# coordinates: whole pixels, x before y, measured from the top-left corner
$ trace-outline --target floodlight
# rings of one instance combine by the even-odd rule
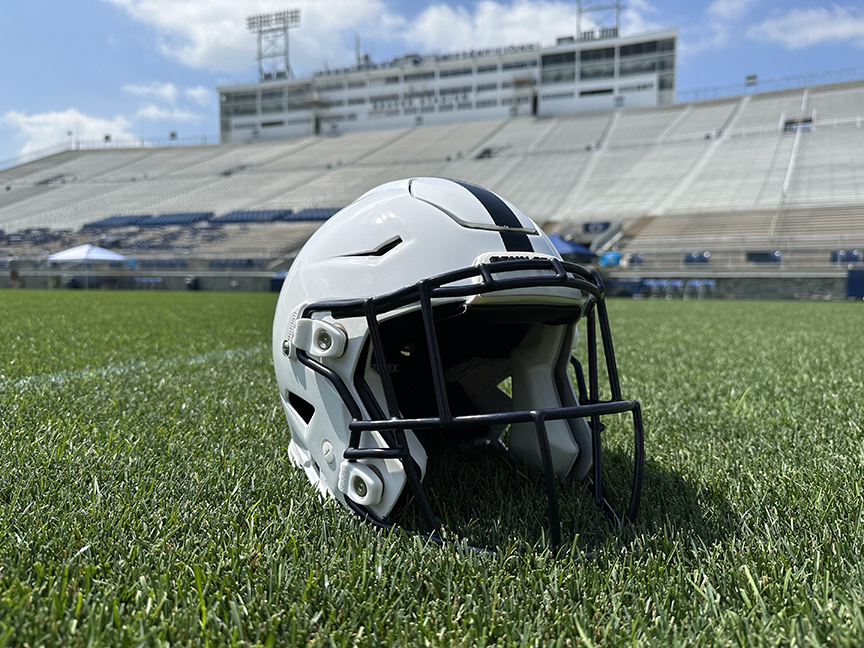
[[[266,14],[260,14],[247,17],[246,24],[249,31],[257,35],[258,45],[258,52],[257,59],[259,71],[259,81],[269,80],[292,77],[288,54],[288,29],[300,26],[300,9],[292,9]]]

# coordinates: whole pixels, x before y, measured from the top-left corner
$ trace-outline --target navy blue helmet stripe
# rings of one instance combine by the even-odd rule
[[[473,194],[481,203],[488,212],[497,226],[516,228],[524,227],[514,212],[494,193],[476,185],[453,180]],[[506,250],[528,252],[534,251],[527,233],[502,230],[500,234]]]

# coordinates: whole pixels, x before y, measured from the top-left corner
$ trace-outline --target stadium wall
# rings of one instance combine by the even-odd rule
[[[280,289],[281,281],[271,272],[205,272],[194,274],[178,272],[140,273],[97,272],[89,274],[39,270],[19,272],[19,289],[66,289],[71,281],[83,288],[84,277],[90,277],[91,286],[100,280],[107,288],[133,290],[267,292]],[[712,275],[715,283],[709,298],[720,299],[821,300],[846,300],[850,270],[828,274],[817,273],[755,277],[743,274],[722,276]],[[628,296],[638,293],[642,281],[650,277],[639,277],[618,278],[609,288],[609,295]],[[687,281],[695,277],[685,274],[664,275],[655,274],[649,278]],[[0,277],[0,289],[13,288],[9,272],[4,272]],[[682,298],[681,293],[673,298]]]
[[[67,289],[71,283],[82,288],[87,280],[96,289],[153,290],[184,291],[192,290],[238,292],[270,292],[274,277],[272,272],[202,273],[198,274],[161,272],[155,273],[79,272],[21,271],[18,276],[18,289]],[[7,270],[0,277],[0,290],[13,288],[11,276]]]

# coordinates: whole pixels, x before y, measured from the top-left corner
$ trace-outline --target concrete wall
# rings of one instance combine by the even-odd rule
[[[715,296],[719,298],[753,299],[840,300],[845,299],[846,291],[846,276],[837,277],[789,277],[778,278],[756,277],[744,277],[716,278]]]
[[[198,275],[177,273],[173,274],[154,272],[155,273],[102,278],[105,284],[113,288],[137,290],[162,290],[183,291],[191,289],[186,279],[194,276],[197,280],[198,290],[213,291],[231,291],[262,292],[271,291],[271,275],[267,273],[209,273]],[[65,289],[68,276],[58,274],[54,275],[26,271],[19,273],[18,287],[29,289]],[[12,287],[11,277],[7,271],[0,275],[0,289]],[[76,273],[75,277],[82,277]]]
[[[845,300],[847,290],[847,279],[846,270],[822,275],[795,276],[795,274],[748,276],[738,274],[723,276],[722,274],[693,276],[693,274],[657,273],[645,273],[638,277],[633,274],[622,276],[616,273],[606,280],[609,294],[620,295],[630,295],[633,291],[638,292],[643,280],[654,279],[681,280],[685,283],[691,279],[714,279],[715,285],[709,296],[716,299],[770,299],[793,300]]]

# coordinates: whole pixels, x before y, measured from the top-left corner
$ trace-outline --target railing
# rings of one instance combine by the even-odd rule
[[[815,233],[804,236],[776,236],[772,237],[755,235],[747,236],[716,236],[661,238],[654,239],[638,238],[629,241],[625,247],[627,251],[650,253],[687,253],[697,250],[720,251],[731,251],[752,250],[761,248],[780,251],[805,250],[819,251],[841,249],[864,248],[864,235],[845,235],[841,234],[821,235]]]
[[[751,94],[759,94],[782,90],[864,79],[864,65],[836,70],[802,74],[758,81],[757,85],[748,85],[744,82],[679,91],[677,97],[678,103],[686,103],[702,101],[724,97]]]

